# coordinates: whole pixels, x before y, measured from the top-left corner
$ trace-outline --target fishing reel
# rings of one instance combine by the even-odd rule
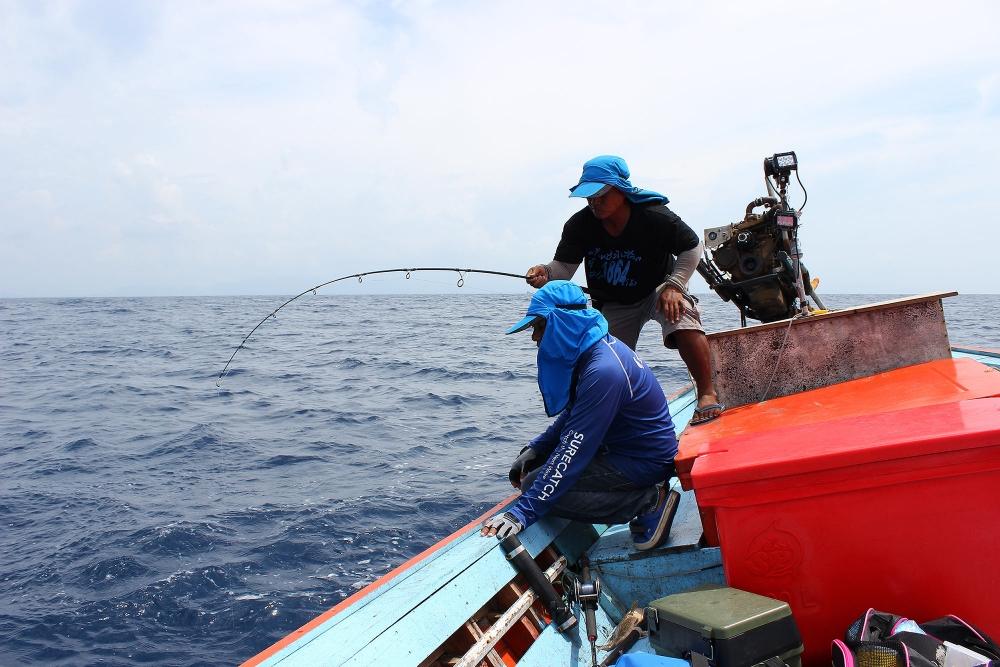
[[[789,318],[811,310],[806,297],[811,297],[818,308],[824,308],[801,257],[798,230],[805,201],[797,210],[788,203],[787,191],[793,172],[799,184],[797,155],[793,152],[785,152],[764,158],[765,184],[769,195],[756,198],[747,205],[743,219],[733,224],[705,230],[705,255],[697,269],[709,286],[725,301],[731,301],[740,309],[742,322],[745,327],[747,318],[768,322]]]
[[[597,631],[596,612],[598,608],[601,589],[600,581],[591,576],[590,564],[586,556],[582,556],[579,561],[581,571],[579,576],[574,581],[572,596],[584,613],[586,634],[591,648],[593,666],[597,667]]]
[[[592,605],[596,608],[600,597],[601,587],[600,580],[597,579],[585,581],[581,578],[574,579],[573,597],[582,607],[586,608]],[[589,571],[586,576],[589,580]]]

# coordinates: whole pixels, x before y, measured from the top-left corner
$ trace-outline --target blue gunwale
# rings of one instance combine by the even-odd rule
[[[309,642],[315,633],[327,631],[379,599],[382,593],[420,571],[454,547],[460,538],[478,527],[486,517],[491,516],[508,505],[516,498],[518,494],[512,494],[479,517],[402,564],[288,635],[268,648],[242,663],[243,667],[248,667],[261,664],[273,664],[286,658],[303,645]]]
[[[959,358],[970,358],[982,363],[996,368],[1000,368],[1000,350],[996,349],[985,348],[961,345],[951,345],[952,357]]]

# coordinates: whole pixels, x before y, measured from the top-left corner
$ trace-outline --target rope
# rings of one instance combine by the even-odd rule
[[[805,314],[801,312],[789,319],[789,324],[785,331],[785,332],[779,351],[778,357],[771,374],[764,392],[758,402],[765,401],[770,391],[773,380],[776,376],[783,354],[793,322],[796,320],[806,316]]]

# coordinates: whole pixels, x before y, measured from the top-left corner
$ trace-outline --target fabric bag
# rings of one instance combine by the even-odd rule
[[[919,623],[898,615],[870,609],[848,628],[844,640],[834,640],[832,648],[832,663],[834,667],[976,667],[980,665],[1000,667],[1000,646],[981,631],[958,617],[951,615],[923,623]]]

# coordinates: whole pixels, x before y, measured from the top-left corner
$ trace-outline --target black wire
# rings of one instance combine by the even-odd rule
[[[796,177],[799,184],[804,194],[804,200],[801,206],[799,207],[798,211],[801,215],[801,213],[808,200],[808,194],[800,178],[798,169],[796,169]]]
[[[495,275],[525,279],[527,275],[488,270],[474,269],[469,268],[465,269],[445,267],[418,267],[414,268],[398,268],[372,271],[347,275],[328,281],[307,289],[287,300],[257,323],[238,345],[220,373],[216,385],[220,388],[223,379],[235,356],[258,328],[270,318],[276,318],[276,313],[289,304],[310,292],[314,293],[319,289],[328,285],[351,278],[357,278],[361,283],[365,276],[398,272],[406,272],[408,279],[411,272],[422,271],[434,271],[457,272],[459,276],[458,286],[461,287],[465,284],[463,274],[472,273]]]
[[[801,213],[805,206],[808,200],[808,194],[806,189],[802,183],[799,173],[798,169],[796,167],[795,172],[798,183],[803,191],[804,195],[804,200],[801,206],[797,210],[798,213]],[[774,188],[776,194],[778,193],[777,186],[776,182],[772,184],[772,188]],[[770,182],[768,176],[765,176],[765,180]]]

